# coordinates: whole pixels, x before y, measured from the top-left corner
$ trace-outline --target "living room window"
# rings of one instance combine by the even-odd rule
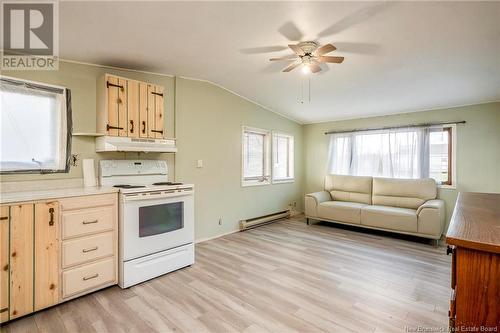
[[[0,98],[1,102],[0,127],[0,173],[42,173],[69,172],[69,159],[71,136],[71,112],[69,90],[59,87],[22,80],[0,77]]]
[[[255,128],[243,127],[242,150],[242,185],[246,186],[263,185],[270,184],[271,174],[270,161],[271,143],[271,132],[269,131]]]
[[[286,134],[277,132],[273,132],[272,147],[272,160],[273,168],[272,177],[274,183],[293,182],[294,180],[294,140],[293,136]]]
[[[454,181],[455,175],[454,139],[456,126],[448,125],[421,127],[413,127],[338,133],[330,134],[330,143],[328,169],[329,173],[365,176],[372,176],[398,178],[434,178],[439,185],[454,186],[456,182]]]

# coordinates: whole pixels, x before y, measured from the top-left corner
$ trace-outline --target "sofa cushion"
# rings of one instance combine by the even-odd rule
[[[373,205],[368,205],[361,208],[361,224],[363,225],[387,229],[411,232],[417,232],[417,219],[416,210],[404,208],[392,207]]]
[[[418,179],[406,179],[384,178],[373,178],[373,192],[372,201],[374,205],[380,205],[416,209],[426,201],[428,200],[435,199],[437,191],[435,180],[430,178]]]
[[[371,195],[372,197],[372,177],[367,177],[343,175],[335,175],[327,175],[325,179],[325,190],[330,192],[333,200],[337,201],[354,202],[366,204],[371,204],[372,202]]]
[[[330,220],[349,223],[360,224],[360,216],[361,208],[368,205],[354,202],[332,201],[327,201],[319,204],[317,209],[319,217]]]

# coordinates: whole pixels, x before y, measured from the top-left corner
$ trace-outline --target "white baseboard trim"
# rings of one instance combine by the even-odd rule
[[[211,240],[225,236],[231,234],[241,231],[238,229],[236,230],[235,230],[224,233],[211,237],[204,238],[198,239],[197,239],[193,242],[196,244]]]

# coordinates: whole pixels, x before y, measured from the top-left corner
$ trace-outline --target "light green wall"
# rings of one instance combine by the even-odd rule
[[[258,216],[286,209],[289,203],[297,202],[298,210],[302,210],[301,204],[303,200],[302,129],[300,125],[268,111],[225,90],[205,82],[181,79],[177,79],[177,110],[176,114],[179,152],[176,156],[177,180],[196,183],[196,232],[197,238],[211,237],[237,229],[239,220]],[[295,173],[296,181],[292,183],[247,187],[241,187],[241,163],[242,125],[272,130],[277,130],[292,134],[295,138]],[[195,168],[198,159],[203,160],[204,168]],[[222,225],[217,224],[221,217]]]
[[[96,87],[97,79],[104,74],[108,73],[161,85],[165,87],[165,128],[167,137],[175,137],[174,126],[174,77],[141,73],[132,71],[121,70],[60,61],[58,71],[2,71],[2,75],[63,86],[70,89],[72,94],[72,102],[73,132],[96,132]],[[74,136],[72,143],[72,154],[78,154],[80,159],[88,158],[101,159],[134,159],[138,158],[145,159],[165,159],[172,170],[174,169],[174,154],[144,153],[95,153],[94,137],[84,137]],[[0,181],[14,181],[37,180],[69,178],[83,178],[81,160],[76,167],[71,167],[70,172],[66,174],[24,175],[0,175]]]
[[[109,73],[163,85],[166,91],[165,106],[166,113],[165,126],[168,137],[177,137],[179,150],[178,154],[132,153],[95,153],[94,137],[73,137],[73,152],[82,158],[107,159],[164,159],[168,162],[171,179],[194,183],[196,187],[196,239],[213,237],[237,229],[239,220],[286,209],[289,203],[297,202],[297,210],[302,210],[303,194],[321,189],[326,168],[328,141],[325,131],[334,130],[397,125],[424,122],[466,120],[466,125],[458,125],[457,138],[457,189],[440,189],[439,196],[445,200],[447,205],[447,218],[449,220],[458,191],[500,192],[500,102],[463,107],[360,119],[305,125],[303,126],[262,108],[226,90],[206,82],[138,72],[65,62],[61,62],[59,71],[3,71],[4,75],[65,86],[72,89],[74,132],[95,132],[96,86],[97,78],[105,73]],[[297,180],[293,183],[241,188],[241,129],[243,125],[287,132],[295,136],[295,174]],[[37,175],[2,175],[0,181],[17,181],[82,177],[81,163],[67,174]],[[204,160],[204,168],[195,168],[198,159]],[[222,226],[217,222],[222,218]]]
[[[305,186],[305,193],[321,190],[326,169],[328,144],[328,136],[323,133],[329,130],[346,130],[360,128],[367,128],[402,125],[416,123],[466,120],[466,124],[457,125],[457,159],[456,163],[457,171],[457,189],[440,189],[438,196],[446,201],[447,221],[449,221],[459,191],[492,192],[500,192],[500,102],[477,105],[377,117],[313,124],[304,125]]]
[[[296,123],[262,108],[234,94],[209,83],[185,79],[177,79],[177,87],[173,77],[106,68],[89,65],[61,62],[59,71],[4,71],[3,75],[64,86],[72,90],[74,132],[95,132],[96,114],[96,86],[97,78],[107,73],[158,84],[165,87],[166,132],[168,137],[177,137],[179,152],[175,154],[135,153],[95,153],[94,137],[73,137],[72,153],[79,154],[80,158],[109,159],[164,159],[168,162],[170,178],[196,184],[196,239],[213,237],[231,231],[237,230],[239,220],[287,209],[289,203],[297,202],[297,210],[301,210],[303,193],[302,140],[302,127]],[[242,188],[240,179],[241,173],[241,125],[258,127],[292,133],[295,137],[295,173],[298,180],[294,183]],[[69,178],[82,178],[81,162],[77,167],[72,167],[68,174],[37,175],[1,175],[0,181],[18,181]],[[204,161],[204,168],[196,169],[196,162],[199,158]],[[217,224],[222,217],[222,225]]]

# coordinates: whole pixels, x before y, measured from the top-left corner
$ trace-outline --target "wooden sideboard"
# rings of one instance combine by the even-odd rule
[[[450,328],[456,332],[475,332],[498,331],[500,324],[500,194],[472,193],[460,193],[453,214],[446,237],[448,246],[447,253],[452,255],[452,271],[451,286],[452,290],[449,315],[450,319]]]

